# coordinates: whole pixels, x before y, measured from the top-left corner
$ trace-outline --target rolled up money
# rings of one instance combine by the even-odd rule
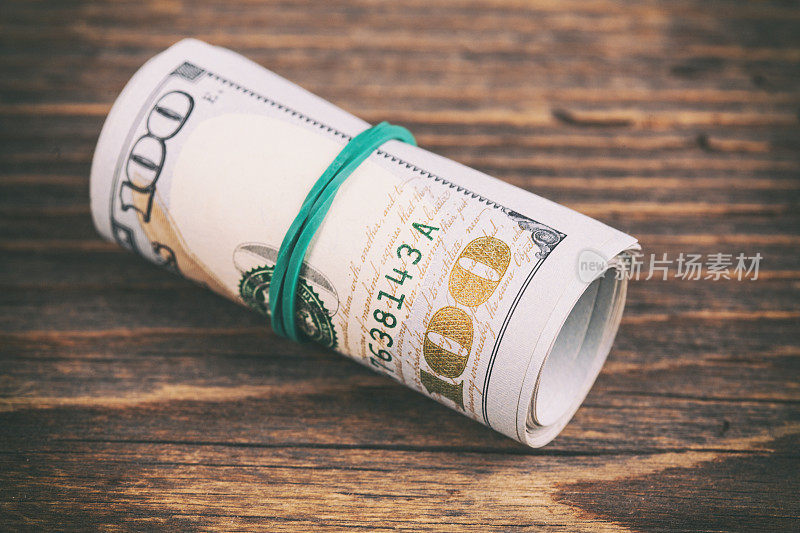
[[[297,292],[297,324],[304,337],[337,351],[523,443],[540,447],[554,438],[577,410],[601,369],[616,334],[625,300],[625,256],[638,246],[634,238],[590,218],[415,146],[391,140],[372,153],[343,184],[306,255]],[[269,312],[268,291],[279,247],[310,188],[349,140],[369,126],[365,122],[233,52],[193,40],[184,40],[148,61],[131,79],[113,106],[98,141],[91,172],[91,204],[95,225],[102,236],[267,316]]]

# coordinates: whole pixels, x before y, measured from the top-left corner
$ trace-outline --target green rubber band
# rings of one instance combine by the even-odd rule
[[[358,166],[385,142],[392,140],[399,140],[416,146],[416,142],[412,134],[405,128],[383,122],[360,133],[345,146],[312,187],[301,206],[298,214],[287,231],[281,244],[269,288],[269,302],[271,321],[273,330],[280,335],[299,342],[304,341],[299,332],[295,322],[297,288],[305,255],[319,227],[325,218],[339,188]]]

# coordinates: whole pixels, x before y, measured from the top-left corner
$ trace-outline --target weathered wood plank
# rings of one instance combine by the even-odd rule
[[[800,10],[792,3],[668,2],[465,0],[386,2],[375,0],[332,0],[321,3],[199,0],[195,2],[6,0],[0,8],[0,381],[0,529],[64,529],[465,530],[794,530],[798,523],[799,362],[800,100]],[[122,86],[146,59],[186,35],[232,48],[369,121],[391,120],[412,128],[423,146],[640,236],[646,253],[762,253],[759,281],[633,281],[623,324],[608,363],[576,418],[556,441],[543,450],[529,450],[333,353],[280,340],[266,328],[263,319],[98,239],[88,214],[88,176],[94,144],[104,117]]]
[[[233,528],[339,530],[343,528],[386,530],[400,527],[418,530],[576,530],[591,521],[595,528],[730,529],[787,530],[793,527],[798,501],[788,496],[798,488],[796,476],[791,476],[792,459],[767,455],[691,451],[643,455],[589,456],[511,455],[441,450],[433,453],[414,450],[282,448],[178,443],[116,443],[67,440],[49,442],[40,448],[0,456],[4,469],[15,482],[0,489],[9,524],[28,527],[58,522],[62,527]],[[665,483],[679,490],[665,490],[651,498],[653,487]],[[785,447],[787,442],[779,436],[760,439]],[[765,468],[772,474],[766,484],[757,480]],[[56,503],[62,501],[74,502],[66,508]],[[672,518],[680,507],[680,523]]]

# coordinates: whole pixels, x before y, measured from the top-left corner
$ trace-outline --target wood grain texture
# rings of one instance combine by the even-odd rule
[[[0,6],[0,384],[0,530],[175,529],[342,530],[585,530],[640,531],[797,530],[800,516],[800,334],[800,6],[791,2],[652,2],[484,0],[330,0],[325,2],[5,0]],[[369,121],[390,120],[413,129],[422,146],[588,214],[639,237],[647,253],[762,253],[758,281],[633,281],[620,334],[601,376],[577,416],[558,439],[542,450],[530,450],[335,354],[277,339],[256,316],[97,239],[88,211],[88,178],[91,156],[102,121],[125,82],[146,59],[186,35],[231,48]]]

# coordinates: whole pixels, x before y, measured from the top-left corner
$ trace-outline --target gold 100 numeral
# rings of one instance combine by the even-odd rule
[[[465,370],[470,354],[474,337],[472,320],[466,312],[456,307],[447,306],[438,310],[428,322],[423,343],[423,355],[430,368],[435,374],[420,369],[420,381],[429,394],[437,394],[446,398],[463,409],[463,381],[455,381]],[[497,288],[508,267],[511,256],[509,247],[503,242],[493,237],[480,237],[468,243],[457,259],[450,274],[448,289],[456,302],[467,307],[476,307],[488,300]],[[448,381],[439,376],[450,378],[453,382]]]

